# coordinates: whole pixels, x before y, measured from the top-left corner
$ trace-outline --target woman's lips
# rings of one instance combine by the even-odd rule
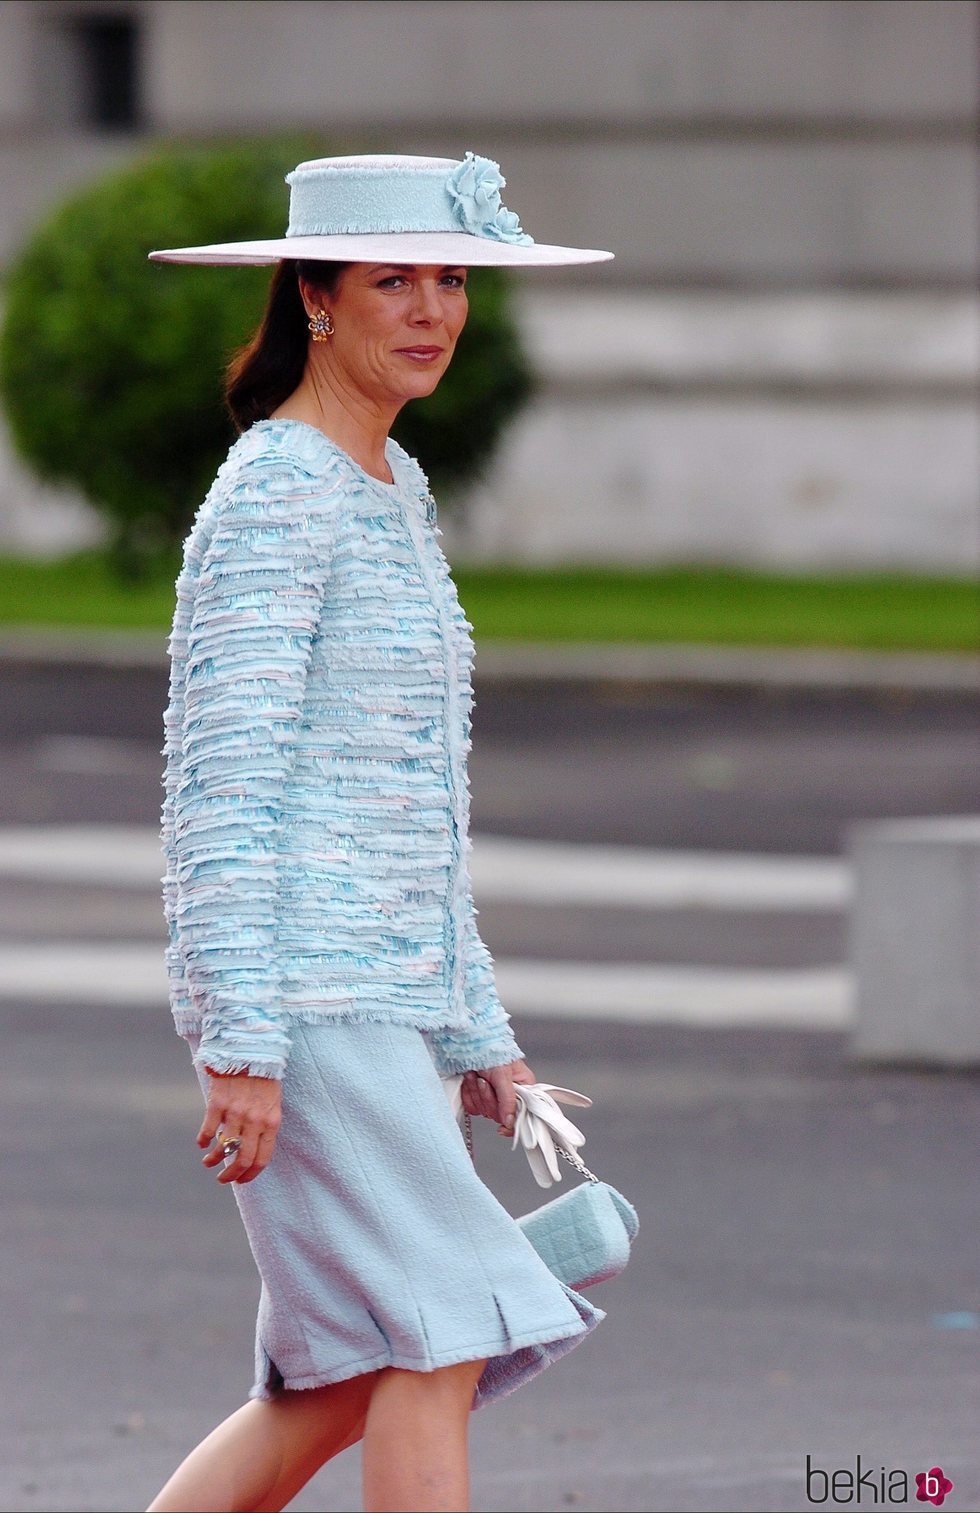
[[[443,348],[436,346],[416,346],[396,350],[400,353],[418,362],[431,362],[443,353]]]

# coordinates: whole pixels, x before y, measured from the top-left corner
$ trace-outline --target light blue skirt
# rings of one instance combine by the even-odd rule
[[[282,1390],[314,1388],[389,1366],[424,1372],[466,1360],[488,1358],[474,1397],[474,1408],[516,1389],[581,1341],[605,1314],[555,1278],[475,1171],[421,1030],[403,1025],[339,1020],[328,1024],[291,1026],[292,1043],[283,1084],[283,1117],[272,1161],[255,1181],[232,1187],[262,1281],[256,1331],[254,1398],[269,1399]],[[195,1051],[199,1036],[186,1037]]]

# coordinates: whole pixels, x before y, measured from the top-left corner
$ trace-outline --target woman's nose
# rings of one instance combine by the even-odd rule
[[[416,299],[414,303],[411,318],[414,323],[423,324],[430,324],[437,323],[441,318],[441,306],[436,286],[421,283],[416,286]]]

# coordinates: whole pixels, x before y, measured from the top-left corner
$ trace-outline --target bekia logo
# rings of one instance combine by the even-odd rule
[[[858,1505],[863,1503],[867,1506],[907,1503],[910,1495],[909,1475],[902,1469],[870,1468],[863,1470],[861,1456],[857,1455],[854,1469],[844,1467],[830,1471],[813,1464],[811,1456],[806,1454],[806,1501],[815,1504]],[[916,1500],[941,1506],[955,1486],[938,1465],[914,1475]]]
[[[945,1477],[940,1466],[934,1466],[930,1471],[917,1473],[915,1479],[918,1489],[916,1493],[917,1500],[930,1502],[937,1506],[943,1503],[946,1495],[953,1490],[953,1482]]]

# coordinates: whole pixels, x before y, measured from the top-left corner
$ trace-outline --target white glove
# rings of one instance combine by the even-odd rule
[[[592,1107],[592,1100],[580,1092],[541,1082],[533,1084],[515,1084],[517,1103],[512,1149],[522,1144],[537,1184],[546,1188],[562,1178],[557,1151],[562,1147],[572,1153],[585,1143],[585,1136],[560,1110],[558,1102],[581,1107]],[[465,1117],[461,1094],[463,1074],[441,1074],[441,1079],[453,1114],[459,1123],[463,1124]]]
[[[589,1108],[593,1101],[579,1092],[544,1083],[514,1085],[518,1101],[512,1149],[520,1143],[524,1150],[537,1185],[545,1188],[562,1179],[557,1150],[563,1148],[574,1155],[585,1142],[585,1136],[560,1110],[558,1102]]]
[[[461,1092],[463,1080],[463,1074],[440,1074],[444,1089],[452,1112],[458,1123],[462,1123],[464,1118],[464,1111]]]

